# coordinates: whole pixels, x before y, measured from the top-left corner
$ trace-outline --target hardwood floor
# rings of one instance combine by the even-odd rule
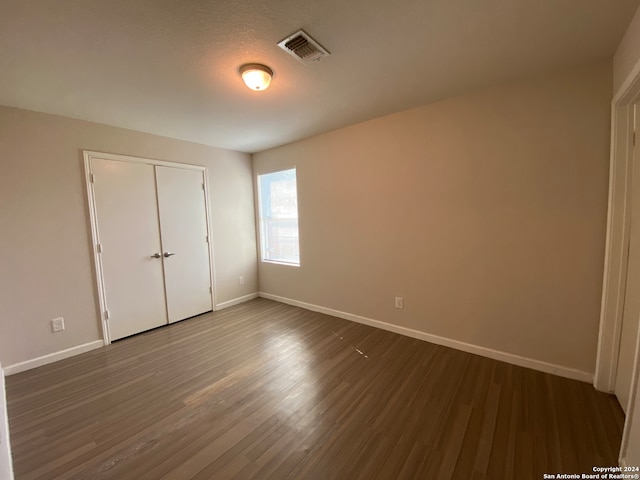
[[[53,479],[369,479],[541,479],[543,473],[590,473],[593,465],[616,465],[624,417],[615,398],[595,391],[590,385],[491,360],[317,313],[258,298],[241,305],[142,334],[84,354],[7,378],[8,404],[16,480]]]

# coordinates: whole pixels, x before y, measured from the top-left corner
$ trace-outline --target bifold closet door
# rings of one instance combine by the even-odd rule
[[[164,264],[166,299],[169,323],[174,322],[212,310],[211,282],[205,200],[203,171],[159,166],[155,166]]]
[[[109,330],[111,341],[163,325],[167,323],[159,222],[154,166],[149,165],[93,158],[92,167],[98,233],[102,249],[101,260],[106,301],[109,314]]]

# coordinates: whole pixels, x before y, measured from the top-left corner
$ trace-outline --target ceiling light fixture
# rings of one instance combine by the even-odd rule
[[[243,80],[247,87],[255,91],[265,90],[270,84],[274,72],[267,66],[260,64],[246,64],[241,66],[239,70]]]

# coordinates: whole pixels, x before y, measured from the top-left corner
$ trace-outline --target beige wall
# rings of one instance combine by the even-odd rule
[[[0,342],[1,362],[6,366],[100,339],[102,334],[99,325],[86,194],[83,172],[82,149],[203,165],[209,167],[210,195],[216,275],[216,302],[225,302],[257,291],[257,276],[251,164],[248,155],[167,138],[50,115],[0,107]],[[61,333],[51,334],[49,319],[64,316],[67,329]],[[246,285],[238,285],[238,275],[245,275]]]
[[[259,263],[260,290],[271,294],[355,314],[463,342],[590,373],[594,371],[600,306],[607,200],[611,86],[611,63],[604,63],[506,85],[402,112],[253,155],[254,174],[297,166],[299,197],[301,268]],[[405,298],[405,310],[393,309],[396,294]]]
[[[640,60],[640,7],[632,20],[615,54],[613,63],[614,85],[613,93],[617,92],[620,87],[634,67]]]

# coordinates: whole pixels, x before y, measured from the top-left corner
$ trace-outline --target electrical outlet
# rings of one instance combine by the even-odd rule
[[[244,276],[239,276],[239,285],[243,285],[245,284],[245,280]]]
[[[51,320],[52,333],[53,332],[58,332],[63,331],[65,330],[64,319],[61,317]]]
[[[395,308],[398,309],[403,309],[404,307],[404,301],[403,297],[395,297]]]

